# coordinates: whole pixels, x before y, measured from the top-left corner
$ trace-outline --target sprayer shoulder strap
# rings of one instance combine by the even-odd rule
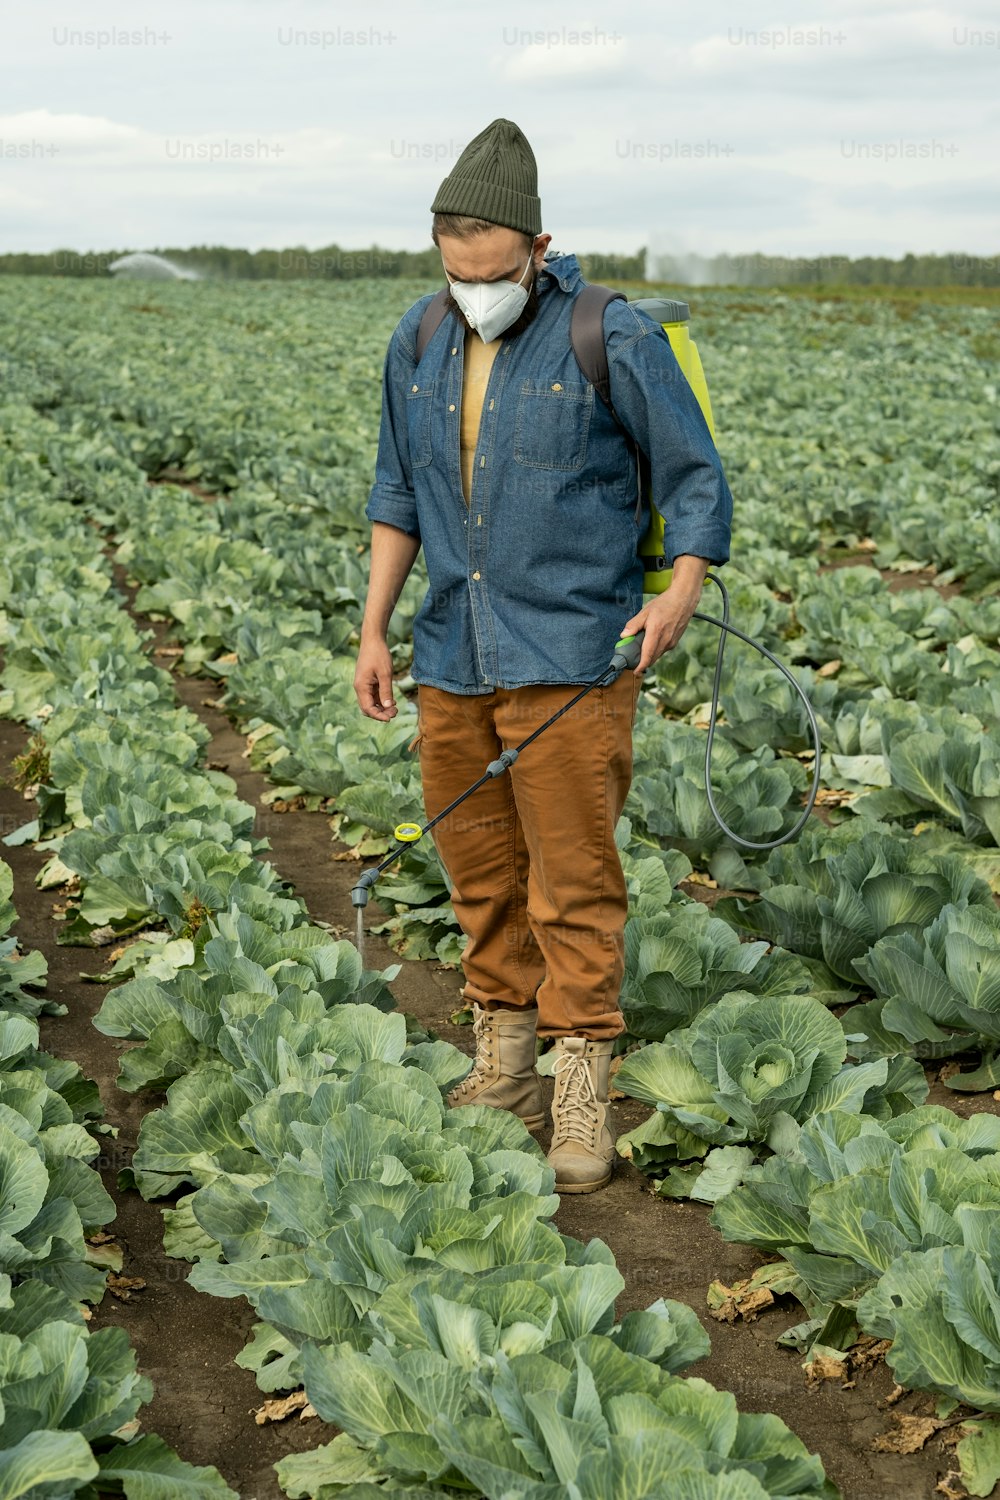
[[[609,370],[603,323],[604,310],[612,300],[626,300],[624,293],[598,284],[586,284],[574,301],[571,315],[570,336],[574,353],[582,372],[612,412],[610,393]]]
[[[445,288],[439,291],[428,304],[423,313],[417,330],[415,351],[418,364],[429,342],[446,316],[449,289]]]
[[[611,401],[609,369],[603,322],[605,309],[614,300],[628,301],[624,293],[599,284],[587,283],[575,299],[571,314],[570,337],[574,353],[582,373],[595,388],[628,441],[633,443],[636,448],[639,467],[637,487],[636,522],[640,523],[642,510],[642,472],[644,457],[619,419]]]

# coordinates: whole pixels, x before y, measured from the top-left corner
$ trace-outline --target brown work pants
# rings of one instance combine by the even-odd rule
[[[625,1029],[618,1001],[623,974],[627,889],[614,835],[632,779],[632,733],[641,679],[626,668],[614,682],[591,690],[523,751],[504,775],[487,781],[430,832],[450,885],[452,906],[468,941],[462,956],[465,998],[484,1005],[539,1006],[538,1036],[583,1035],[596,1040],[614,1038]],[[513,748],[579,691],[580,685],[536,685],[465,696],[422,684],[418,685],[418,752],[426,816],[430,820],[472,784],[504,748]]]

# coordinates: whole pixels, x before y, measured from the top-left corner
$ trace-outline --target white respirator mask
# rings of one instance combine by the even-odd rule
[[[529,254],[528,261],[517,284],[506,282],[454,282],[449,275],[451,293],[466,318],[485,343],[491,342],[515,322],[527,302],[528,292],[521,282],[532,262],[532,254]]]

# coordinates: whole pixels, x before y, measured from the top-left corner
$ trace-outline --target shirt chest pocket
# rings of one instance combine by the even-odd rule
[[[514,456],[516,462],[532,468],[568,471],[580,470],[586,461],[590,423],[593,410],[594,387],[586,382],[551,382],[524,380],[521,386],[515,415]]]
[[[412,384],[407,393],[406,407],[407,419],[407,437],[411,468],[420,468],[430,464],[433,456],[432,435],[432,399],[435,386],[432,382],[425,385]]]

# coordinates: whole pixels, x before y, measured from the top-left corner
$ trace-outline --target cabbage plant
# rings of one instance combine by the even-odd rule
[[[938,854],[923,849],[918,841],[861,822],[829,831],[806,827],[797,843],[772,851],[765,867],[769,883],[756,902],[728,896],[716,904],[717,913],[746,933],[765,937],[794,951],[823,961],[829,971],[857,994],[859,963],[881,938],[905,935],[917,938],[947,905],[993,908],[991,888],[958,855]]]
[[[18,1013],[25,1016],[34,1016],[44,1012],[63,1014],[66,1008],[42,994],[30,993],[44,989],[47,973],[47,961],[39,951],[19,952],[17,939],[9,934],[16,921],[16,914],[11,898],[13,887],[13,875],[7,863],[0,860],[0,1013],[7,1014]]]
[[[631,1035],[657,1041],[690,1022],[704,1009],[730,990],[764,994],[806,992],[810,987],[810,972],[800,960],[780,949],[770,950],[767,941],[742,942],[731,926],[713,914],[704,903],[690,901],[671,905],[668,910],[628,918],[625,929],[625,971],[619,1001]]]
[[[838,1109],[817,1113],[802,1129],[794,1153],[774,1157],[747,1174],[747,1180],[717,1204],[710,1218],[725,1238],[783,1256],[795,1275],[787,1284],[811,1315],[802,1332],[814,1336],[836,1305],[851,1311],[863,1330],[893,1342],[885,1358],[901,1385],[945,1393],[980,1410],[1000,1412],[1000,1118],[983,1112],[964,1120],[941,1106],[922,1106],[891,1120],[878,1121]]]
[[[991,904],[949,904],[918,934],[905,930],[882,938],[855,965],[879,998],[869,1004],[851,1009],[844,1018],[852,1052],[863,1057],[903,1050],[940,1058],[979,1047],[984,1055],[975,1071],[953,1075],[946,1080],[951,1088],[975,1091],[1000,1085],[1000,910]]]
[[[718,1200],[747,1174],[763,1147],[786,1154],[796,1148],[799,1125],[816,1113],[835,1108],[884,1117],[923,1101],[928,1088],[921,1069],[913,1060],[901,1058],[854,1065],[846,1062],[847,1043],[840,1022],[818,1001],[807,995],[754,995],[739,991],[727,994],[666,1043],[652,1044],[628,1055],[614,1077],[617,1089],[656,1107],[649,1121],[619,1138],[618,1151],[645,1170],[657,1171],[694,1158],[706,1158],[704,1165],[670,1169],[660,1194]]]

